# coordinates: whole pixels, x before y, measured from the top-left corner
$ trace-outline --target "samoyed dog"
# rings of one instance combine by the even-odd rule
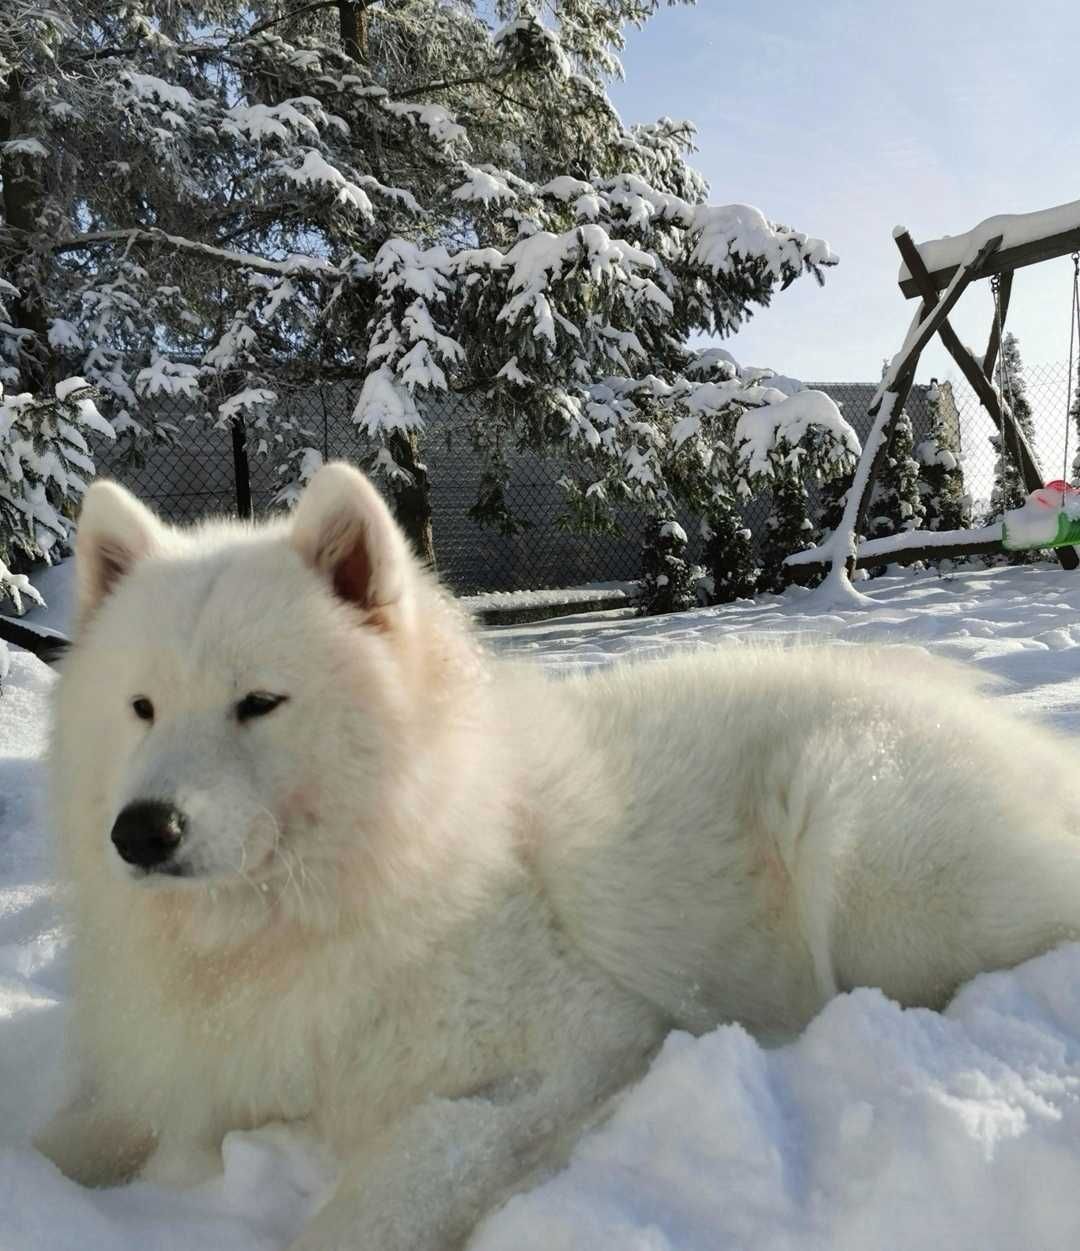
[[[900,650],[718,648],[561,680],[483,655],[455,604],[417,563],[375,489],[354,469],[330,464],[314,477],[290,520],[260,527],[221,522],[182,531],[167,527],[116,484],[89,489],[77,537],[79,627],[57,687],[52,765],[62,865],[72,887],[74,1040],[86,1086],[39,1140],[70,1177],[98,1186],[138,1176],[183,1187],[219,1172],[225,1133],[284,1121],[318,1136],[342,1163],[339,1189],[294,1245],[307,1251],[439,1251],[462,1246],[481,1217],[562,1155],[618,1090],[641,1074],[666,1032],[736,1021],[774,1038],[798,1030],[839,990],[874,985],[904,1004],[938,1006],[977,971],[1014,964],[1080,932],[1080,752],[984,699],[956,669]]]

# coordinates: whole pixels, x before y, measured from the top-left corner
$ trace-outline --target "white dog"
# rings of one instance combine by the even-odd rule
[[[75,1037],[89,1080],[84,1096],[44,1133],[41,1146],[75,1179],[102,1185],[136,1175],[185,1186],[218,1171],[224,1133],[273,1121],[305,1124],[343,1160],[341,1187],[296,1245],[320,1251],[436,1251],[461,1245],[482,1215],[560,1153],[613,1093],[641,1073],[666,1031],[734,1020],[775,1037],[798,1029],[838,990],[873,984],[905,1004],[943,1005],[960,982],[983,969],[1014,964],[1080,931],[1080,752],[980,697],[953,668],[892,650],[724,648],[559,681],[482,656],[454,604],[417,565],[377,493],[358,472],[337,464],[320,470],[290,521],[258,528],[224,523],[174,531],[114,484],[89,489],[78,534],[79,629],[57,689],[53,773],[63,865],[73,885]]]

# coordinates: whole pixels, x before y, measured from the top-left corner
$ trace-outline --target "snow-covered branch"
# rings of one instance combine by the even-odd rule
[[[96,247],[139,243],[160,245],[195,254],[218,263],[266,274],[297,276],[306,275],[331,279],[340,276],[340,270],[321,258],[294,254],[284,261],[275,261],[249,253],[220,247],[153,228],[130,228],[120,230],[91,232],[83,235],[61,238],[48,245],[53,253],[73,252]]]

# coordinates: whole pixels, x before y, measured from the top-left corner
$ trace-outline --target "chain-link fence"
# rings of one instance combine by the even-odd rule
[[[628,509],[619,516],[620,535],[584,534],[564,526],[565,503],[559,480],[567,470],[567,461],[526,451],[508,452],[506,501],[511,514],[523,524],[518,533],[504,534],[469,517],[481,485],[482,467],[467,435],[472,399],[453,395],[426,410],[421,452],[430,476],[436,558],[441,576],[457,592],[564,587],[599,581],[636,579],[640,574],[641,513]],[[170,520],[189,521],[207,515],[238,511],[238,484],[247,476],[254,515],[270,511],[276,491],[275,469],[281,458],[268,453],[257,427],[247,430],[247,448],[238,447],[232,430],[208,425],[185,400],[159,396],[146,416],[172,426],[173,443],[146,447],[136,462],[121,457],[120,450],[102,442],[93,448],[99,473],[122,481]],[[940,387],[939,412],[960,451],[977,521],[983,518],[989,505],[997,457],[990,440],[993,424],[966,383],[950,383]],[[334,382],[314,388],[295,400],[290,415],[309,432],[310,442],[328,459],[360,460],[367,446],[352,421],[359,386]],[[1065,417],[1070,389],[1067,366],[1058,364],[1028,368],[1025,381],[1036,445],[1048,479],[1060,476],[1065,444]],[[867,411],[877,384],[809,383],[830,394],[862,439],[868,431]],[[917,444],[929,434],[931,419],[928,382],[914,387],[907,406]],[[747,502],[746,525],[760,538],[771,502],[765,495]],[[701,555],[695,518],[684,518],[695,558]]]
[[[1079,449],[1076,420],[1069,421],[1069,413],[1076,399],[1077,378],[1071,378],[1066,361],[1026,365],[1018,376],[1001,378],[1000,383],[1005,396],[1019,411],[1025,399],[1029,409],[1033,448],[1045,481],[1057,479],[1074,480],[1073,462]],[[989,441],[994,429],[992,422],[965,380],[952,384],[953,399],[959,416],[960,446],[967,488],[974,500],[976,519],[986,518],[995,479],[997,454]],[[1019,458],[1011,440],[1006,439],[1004,454],[1010,470],[1018,473]]]
[[[483,467],[469,440],[468,423],[475,416],[468,398],[452,394],[426,408],[420,453],[429,473],[436,559],[440,575],[457,593],[573,586],[598,581],[638,578],[641,517],[632,509],[617,514],[621,534],[583,534],[564,525],[565,498],[558,482],[568,469],[566,461],[524,450],[506,452],[506,505],[520,528],[508,535],[469,516],[482,487]],[[206,515],[235,513],[241,507],[234,430],[209,425],[186,399],[158,396],[147,404],[146,424],[167,422],[171,442],[141,447],[138,460],[129,459],[124,446],[97,441],[93,449],[99,474],[120,480],[169,520],[190,521]],[[306,432],[304,439],[326,458],[359,462],[371,446],[352,421],[360,386],[336,382],[313,388],[291,404],[290,415]],[[247,429],[245,459],[253,515],[264,515],[273,509],[281,455],[267,450],[258,427]]]
[[[1079,448],[1076,420],[1068,416],[1077,396],[1077,383],[1065,361],[1014,367],[1003,376],[996,372],[994,382],[1024,422],[1044,480],[1075,479],[1072,463]],[[962,377],[941,382],[938,391],[938,413],[950,442],[958,450],[974,526],[997,520],[992,500],[1002,474],[1014,485],[1022,482],[1019,452],[1013,439],[1007,437],[1000,459],[995,425],[970,385]],[[820,383],[811,385],[828,392],[864,441],[871,421],[865,416],[876,387],[869,384]],[[912,422],[915,448],[930,435],[932,420],[930,397],[932,382],[914,386],[905,409]]]

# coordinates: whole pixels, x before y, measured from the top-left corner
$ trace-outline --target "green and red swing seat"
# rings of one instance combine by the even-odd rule
[[[1009,550],[1041,549],[1080,545],[1080,490],[1061,480],[1055,480],[1031,492],[1023,507],[1005,512],[1002,523],[1002,546]]]

